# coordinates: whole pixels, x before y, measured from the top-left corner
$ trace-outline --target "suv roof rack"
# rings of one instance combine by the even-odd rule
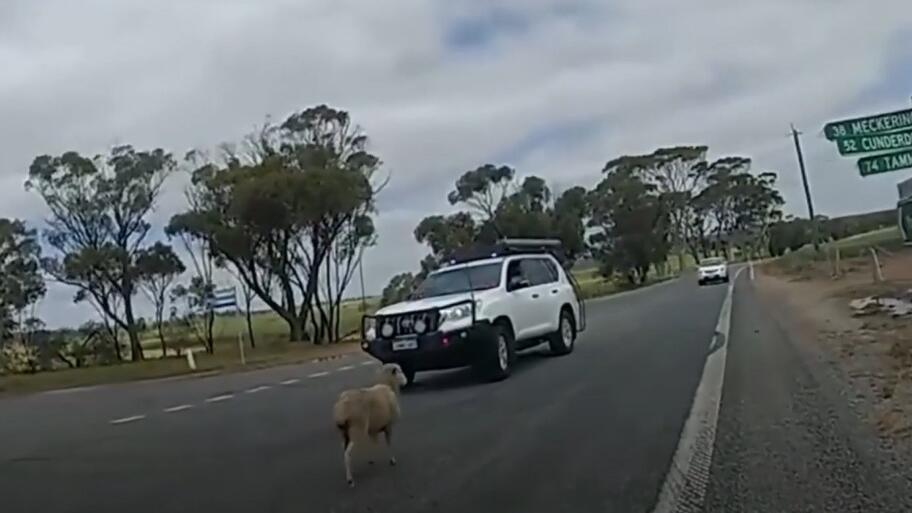
[[[467,263],[478,260],[521,254],[551,254],[563,265],[567,259],[561,240],[555,239],[540,239],[504,238],[493,244],[475,244],[457,249],[445,260],[445,265],[454,265]]]

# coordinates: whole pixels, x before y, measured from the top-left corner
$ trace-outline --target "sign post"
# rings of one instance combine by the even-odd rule
[[[218,289],[213,292],[209,307],[216,311],[234,308],[236,314],[240,315],[239,304],[237,300],[237,293],[235,287],[227,287],[229,288]],[[240,358],[242,365],[246,365],[245,348],[243,342],[243,329],[238,331],[238,345]]]

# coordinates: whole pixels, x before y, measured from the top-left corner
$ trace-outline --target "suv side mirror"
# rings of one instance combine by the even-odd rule
[[[521,276],[517,275],[510,278],[507,287],[508,291],[512,291],[517,290],[531,286],[531,284],[528,280]]]

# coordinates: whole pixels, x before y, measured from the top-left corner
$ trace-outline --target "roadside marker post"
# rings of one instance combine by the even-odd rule
[[[197,368],[192,348],[188,348],[186,351],[186,357],[188,365],[191,370],[196,370]]]

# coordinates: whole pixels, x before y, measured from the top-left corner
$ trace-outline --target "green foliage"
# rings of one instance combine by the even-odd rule
[[[164,320],[164,313],[167,303],[169,290],[176,280],[186,269],[182,262],[169,245],[157,241],[154,245],[139,252],[136,258],[137,278],[154,307],[154,317],[160,340],[163,355],[167,353],[167,344],[162,328]]]
[[[644,181],[630,168],[611,168],[606,176],[589,195],[592,217],[588,225],[597,231],[589,237],[594,256],[600,261],[603,274],[607,276],[619,273],[632,283],[645,283],[650,267],[666,260],[669,248],[667,233],[668,220],[667,213],[654,185]]]
[[[130,335],[133,359],[142,359],[133,306],[133,298],[140,280],[136,263],[150,229],[147,218],[154,207],[164,181],[176,164],[171,155],[160,149],[149,151],[136,151],[130,146],[120,146],[112,149],[108,156],[84,157],[75,152],[68,152],[56,157],[46,155],[35,158],[30,168],[26,188],[39,193],[50,211],[45,238],[58,255],[43,260],[44,270],[58,281],[76,287],[75,301],[90,301],[105,315]]]
[[[405,300],[413,291],[417,285],[416,277],[410,273],[402,273],[394,276],[384,288],[382,292],[381,302],[381,306],[397,303]]]
[[[812,242],[812,227],[810,221],[806,219],[790,219],[777,222],[772,225],[769,230],[768,251],[773,256],[782,256],[788,251],[795,251],[804,246]]]
[[[483,221],[489,221],[493,219],[497,208],[507,195],[509,188],[515,175],[515,170],[507,166],[497,166],[490,164],[486,164],[473,170],[465,172],[456,182],[454,190],[448,194],[448,199],[451,205],[464,204],[474,212],[482,217]]]
[[[38,349],[34,346],[19,340],[14,340],[0,345],[0,372],[13,374],[32,373],[36,372],[40,370],[40,361]]]
[[[20,327],[16,326],[17,320],[25,309],[39,300],[44,295],[46,290],[40,267],[40,258],[41,250],[35,230],[27,228],[22,221],[2,218],[0,222],[0,339],[7,339],[13,331]]]
[[[417,277],[418,280],[436,267],[456,249],[477,242],[492,243],[503,237],[558,238],[562,240],[571,262],[586,251],[584,219],[589,215],[585,189],[578,187],[569,188],[555,200],[550,189],[542,178],[528,175],[517,187],[514,182],[515,171],[510,167],[487,164],[461,176],[447,199],[453,204],[465,204],[470,210],[448,215],[434,215],[424,218],[415,229],[414,235],[418,242],[428,244],[432,253],[421,264],[422,270]]]
[[[288,323],[292,340],[303,340],[306,321],[311,320],[317,339],[338,340],[338,313],[323,313],[318,300],[321,273],[335,257],[350,262],[359,257],[362,249],[375,241],[372,219],[376,191],[371,180],[380,166],[379,159],[366,151],[367,137],[352,124],[347,113],[321,105],[291,115],[280,126],[268,126],[248,139],[247,157],[243,160],[232,153],[227,153],[222,164],[206,162],[193,172],[190,210],[173,217],[168,228],[169,235],[185,235],[205,242],[220,264],[230,267],[257,296]],[[348,281],[328,278],[332,291],[323,291],[333,302],[342,295]]]

